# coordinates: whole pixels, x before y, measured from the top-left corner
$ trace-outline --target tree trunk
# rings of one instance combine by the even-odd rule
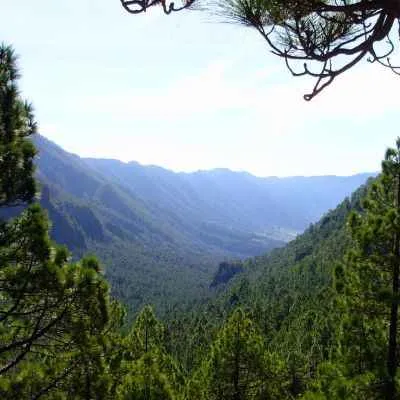
[[[233,400],[241,400],[239,385],[240,363],[240,346],[241,348],[240,339],[240,323],[238,320],[236,328],[236,337],[235,350],[234,363],[233,380],[234,392],[233,396]]]

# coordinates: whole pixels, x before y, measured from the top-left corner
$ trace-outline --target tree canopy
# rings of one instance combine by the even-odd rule
[[[4,399],[28,398],[37,399],[59,390],[66,385],[73,398],[93,398],[91,394],[99,388],[93,377],[102,374],[102,348],[104,344],[104,333],[110,327],[111,304],[108,285],[101,274],[98,261],[92,257],[87,257],[76,263],[70,263],[70,254],[66,249],[51,242],[49,235],[50,223],[46,214],[37,203],[30,206],[14,219],[6,220],[0,218],[0,397]],[[36,192],[33,161],[35,149],[29,137],[35,133],[36,127],[31,106],[22,100],[18,90],[18,70],[17,59],[12,47],[2,44],[0,48],[0,208],[26,204],[34,200]],[[83,381],[73,389],[70,382],[78,382],[79,378]]]
[[[151,306],[146,306],[137,315],[130,329],[123,325],[124,309],[109,295],[109,286],[100,271],[100,264],[93,256],[72,262],[69,251],[49,240],[49,218],[38,204],[27,206],[36,196],[32,159],[36,151],[28,138],[35,130],[33,114],[18,94],[16,58],[11,48],[2,44],[0,51],[0,208],[23,204],[27,207],[14,219],[0,219],[0,399],[119,400],[249,400],[282,399],[323,400],[400,399],[398,321],[400,286],[400,138],[395,148],[388,150],[382,165],[382,173],[282,249],[236,264],[224,263],[219,271],[222,276],[228,273],[227,287],[199,304],[181,311],[175,309],[162,321],[158,320]]]
[[[310,76],[316,79],[312,92],[304,95],[304,100],[310,100],[333,82],[335,78],[351,68],[364,59],[380,64],[390,69],[396,74],[400,74],[400,67],[393,65],[390,57],[396,48],[399,32],[395,32],[395,25],[399,23],[400,13],[400,3],[396,0],[232,0],[179,0],[178,3],[164,0],[120,0],[126,11],[136,14],[155,6],[161,6],[166,14],[199,6],[229,21],[235,22],[256,29],[265,40],[272,53],[284,59],[287,67],[294,76]]]
[[[8,205],[9,206],[23,203],[32,200],[36,191],[35,181],[33,175],[33,158],[35,154],[35,150],[33,144],[27,138],[36,132],[36,123],[34,119],[32,106],[20,97],[17,83],[19,76],[17,65],[17,58],[13,49],[3,43],[0,47],[0,206]]]

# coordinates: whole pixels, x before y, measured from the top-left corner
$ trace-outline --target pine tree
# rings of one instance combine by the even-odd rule
[[[382,166],[382,174],[372,185],[363,204],[364,211],[359,214],[354,213],[351,217],[349,223],[355,244],[354,248],[348,253],[347,285],[346,292],[350,310],[350,322],[347,329],[352,338],[346,343],[359,343],[358,350],[354,346],[352,352],[357,361],[354,369],[358,369],[358,373],[373,370],[380,380],[381,386],[380,395],[390,400],[398,399],[400,393],[396,384],[396,375],[398,367],[398,312],[399,290],[400,260],[400,137],[396,143],[396,148],[387,150]]]
[[[189,8],[204,9],[230,21],[255,29],[265,41],[272,53],[284,59],[287,67],[293,76],[310,76],[317,79],[312,91],[304,96],[304,100],[310,100],[332,83],[336,78],[367,57],[370,62],[376,62],[398,74],[399,66],[392,64],[390,56],[398,46],[398,37],[392,34],[400,17],[400,3],[396,0],[261,0],[120,0],[122,5],[127,12],[134,14],[145,12],[150,8],[161,7],[166,15]],[[378,45],[384,38],[387,42],[387,48]]]
[[[66,249],[51,242],[49,235],[50,223],[45,212],[35,203],[13,220],[0,220],[0,399],[35,399],[50,395],[63,398],[93,398],[95,389],[99,387],[98,373],[102,367],[104,333],[109,326],[109,289],[100,272],[100,266],[96,259],[89,257],[75,263],[70,263],[70,255]],[[0,206],[25,205],[33,200],[36,191],[33,162],[35,150],[28,138],[36,129],[31,106],[21,99],[17,87],[18,71],[15,54],[10,46],[0,45]],[[69,393],[74,393],[70,376],[81,376],[84,370],[85,385],[69,397]]]
[[[255,325],[242,309],[237,308],[223,327],[212,347],[210,357],[203,367],[203,371],[195,377],[191,393],[195,390],[199,391],[204,390],[201,398],[209,400],[242,400],[261,399],[285,397],[285,391],[286,379],[283,373],[283,362],[275,355],[268,352],[264,344],[263,339]]]
[[[172,400],[176,398],[176,394],[183,384],[183,379],[182,374],[176,362],[167,352],[164,344],[165,334],[164,326],[157,319],[151,306],[145,306],[137,317],[130,332],[124,341],[125,351],[124,359],[121,363],[120,371],[123,375],[122,381],[117,392],[120,398],[126,400]]]
[[[0,46],[0,206],[8,205],[8,206],[31,201],[35,195],[36,189],[35,181],[33,175],[33,159],[35,155],[35,150],[33,144],[27,139],[36,132],[36,123],[34,119],[32,106],[27,102],[21,99],[18,89],[17,83],[19,76],[17,64],[17,58],[12,48],[2,43]]]

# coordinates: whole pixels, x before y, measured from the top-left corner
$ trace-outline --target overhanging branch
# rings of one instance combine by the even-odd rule
[[[312,92],[304,96],[305,100],[310,100],[332,83],[337,76],[349,70],[364,58],[370,56],[368,60],[388,68],[400,75],[400,66],[394,66],[389,57],[397,47],[389,38],[394,25],[400,18],[400,0],[394,0],[282,0],[278,2],[266,0],[208,0],[206,9],[219,15],[224,15],[228,20],[255,28],[265,39],[273,54],[283,57],[289,70],[294,76],[309,75],[317,79]],[[169,14],[173,11],[179,11],[199,3],[202,0],[178,0],[179,6],[168,0],[120,0],[124,8],[129,12],[135,14],[143,12],[149,8],[158,5],[162,7],[164,13]],[[386,38],[389,48],[376,50],[376,44]],[[297,61],[304,61],[303,68],[297,73],[291,63]],[[319,64],[318,72],[308,66],[309,63]]]

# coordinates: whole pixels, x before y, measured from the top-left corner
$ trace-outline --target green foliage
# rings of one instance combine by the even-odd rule
[[[283,362],[275,355],[267,351],[262,335],[252,321],[239,307],[234,312],[222,328],[212,346],[208,359],[204,365],[203,380],[201,387],[204,392],[203,397],[207,399],[229,399],[236,400],[274,398],[284,395],[285,378],[282,374],[283,368]]]
[[[157,167],[142,166],[134,162],[124,163],[115,160],[83,159],[69,153],[37,134],[34,141],[40,154],[37,162],[39,178],[42,184],[41,205],[48,211],[52,224],[51,237],[59,243],[67,245],[76,258],[88,251],[96,254],[106,266],[105,273],[111,285],[112,293],[129,307],[130,315],[138,312],[143,305],[151,303],[161,315],[178,306],[182,308],[209,296],[208,287],[221,261],[243,258],[264,253],[279,246],[320,216],[327,209],[333,206],[367,178],[367,173],[351,177],[336,177],[258,178],[248,174],[223,170],[203,171],[190,174],[179,174]]]
[[[172,400],[176,398],[168,377],[160,371],[158,360],[153,358],[149,355],[146,355],[133,364],[129,373],[124,380],[122,387],[118,393],[121,399],[126,400]]]
[[[69,262],[70,257],[67,250],[52,243],[49,236],[50,223],[45,212],[35,203],[15,218],[0,222],[0,398],[5,399],[36,399],[52,394],[52,398],[63,399],[93,398],[96,391],[104,389],[104,372],[107,368],[103,361],[103,349],[106,342],[105,333],[110,326],[110,302],[108,285],[99,273],[100,266],[93,256],[74,263]],[[0,206],[6,206],[22,204],[32,200],[35,193],[32,161],[35,151],[31,142],[25,139],[36,131],[31,108],[20,100],[16,83],[18,75],[15,54],[9,46],[1,45],[0,50]],[[77,385],[82,378],[85,385]]]
[[[366,372],[355,377],[349,378],[346,370],[340,365],[328,362],[323,362],[318,368],[316,377],[310,386],[310,390],[305,393],[301,398],[303,400],[327,400],[331,399],[344,400],[355,400],[371,398],[371,392],[369,389],[374,382],[375,378],[371,372]]]
[[[400,139],[397,139],[397,148],[388,150],[382,165],[382,174],[371,186],[363,203],[363,214],[353,213],[348,221],[355,245],[348,251],[346,259],[344,298],[348,306],[349,318],[346,322],[345,338],[348,362],[352,366],[351,376],[358,375],[370,371],[376,376],[375,389],[376,396],[383,396],[388,399],[395,399],[398,395],[396,380],[398,361],[398,348],[397,341],[400,262]]]
[[[125,312],[121,305],[110,297],[108,284],[102,274],[102,267],[94,255],[73,259],[66,247],[57,245],[50,239],[51,224],[45,211],[37,204],[30,205],[13,218],[0,221],[0,395],[1,399],[112,400],[251,400],[284,399],[323,400],[398,399],[398,306],[400,295],[400,138],[396,148],[387,151],[381,176],[360,189],[286,246],[266,255],[234,263],[222,262],[213,282],[223,286],[202,302],[192,306],[164,306],[168,310],[164,322],[158,320],[152,306],[144,306],[128,330],[124,322]],[[87,177],[86,184],[74,186],[75,192],[104,202],[91,210],[85,203],[67,196],[57,204],[49,194],[55,187],[45,189],[42,199],[57,222],[64,223],[78,247],[81,239],[94,249],[119,236],[105,259],[118,257],[126,268],[119,280],[131,274],[132,261],[148,275],[152,269],[139,263],[145,259],[126,247],[129,227],[137,228],[133,235],[142,235],[147,245],[158,244],[160,248],[152,254],[162,260],[165,249],[171,252],[171,258],[179,257],[174,246],[163,245],[168,230],[155,228],[151,216],[122,187],[102,185],[102,178]],[[35,150],[25,151],[25,137],[34,132],[33,116],[21,105],[15,84],[17,73],[12,49],[2,46],[0,68],[2,133],[0,147],[0,193],[1,205],[14,205],[32,200],[34,193],[32,159]],[[178,289],[169,268],[162,276],[170,282],[151,288],[161,303],[171,298],[170,289]],[[111,264],[109,274],[114,277],[114,291],[131,290],[142,297],[136,304],[143,303],[148,287],[133,290],[133,281],[126,285],[116,279]],[[159,279],[157,268],[146,282]],[[121,229],[108,230],[113,221]],[[138,221],[138,215],[142,216],[149,224]],[[60,150],[52,156],[64,158]],[[68,172],[75,177],[77,170]]]
[[[144,0],[140,1],[120,0],[125,10],[133,14],[142,13],[155,6],[161,6],[165,14],[199,6],[199,9],[204,9],[228,21],[254,28],[262,37],[273,54],[284,59],[287,67],[293,76],[309,76],[315,78],[316,82],[312,91],[304,96],[305,100],[309,101],[333,82],[338,76],[352,68],[366,56],[370,62],[377,62],[396,73],[398,68],[391,64],[390,56],[398,47],[397,37],[391,37],[400,13],[400,7],[397,1],[353,0],[183,0],[176,1],[168,0]],[[389,50],[377,45],[383,38],[387,39]]]
[[[31,201],[36,191],[35,181],[32,175],[33,171],[33,158],[35,154],[35,150],[32,143],[26,139],[36,132],[36,124],[34,121],[32,106],[28,103],[22,100],[18,91],[17,82],[19,75],[17,64],[17,58],[12,48],[4,44],[0,44],[0,206],[9,205],[13,205],[29,201]]]
[[[243,271],[243,266],[240,261],[232,262],[226,262],[226,261],[219,264],[218,270],[213,279],[210,285],[211,288],[216,287],[222,284],[226,284],[228,282],[237,274]]]
[[[372,382],[374,374],[369,372],[352,378],[348,374],[348,367],[342,363],[347,344],[342,341],[343,332],[348,328],[346,324],[350,317],[342,297],[334,290],[341,278],[345,286],[347,278],[341,262],[346,252],[353,244],[345,224],[351,211],[361,209],[361,202],[367,190],[364,186],[350,198],[341,203],[336,209],[328,213],[316,224],[311,226],[301,235],[284,248],[275,250],[265,256],[247,260],[243,265],[244,271],[232,279],[225,291],[219,292],[213,300],[198,309],[191,319],[187,314],[180,318],[180,322],[172,321],[172,334],[176,329],[181,333],[171,337],[196,356],[197,362],[190,364],[184,351],[176,350],[179,345],[170,346],[175,355],[193,372],[187,391],[187,398],[202,398],[206,399],[223,395],[222,383],[228,381],[229,374],[222,374],[233,365],[228,363],[230,350],[228,338],[233,331],[231,321],[226,315],[232,313],[236,316],[235,309],[239,306],[247,312],[237,311],[253,327],[243,330],[249,333],[250,342],[255,331],[261,345],[261,361],[249,350],[256,365],[262,366],[258,371],[263,382],[269,382],[270,394],[263,392],[270,398],[296,398],[303,395],[309,398],[347,398],[340,395],[343,391],[354,398],[364,398],[362,394],[366,392],[365,382]],[[330,372],[328,365],[332,365],[333,371],[337,371],[337,382],[333,384],[334,372]],[[259,396],[259,392],[246,394],[250,398]],[[262,394],[263,384],[254,384]],[[219,360],[213,370],[211,360]],[[227,391],[227,398],[232,398],[232,392]],[[187,335],[185,331],[197,333]],[[347,393],[342,387],[347,387]],[[201,327],[206,327],[204,332]]]
[[[145,306],[137,317],[128,335],[124,338],[122,343],[124,355],[121,360],[119,372],[123,371],[121,382],[117,390],[118,395],[120,399],[167,400],[171,400],[175,399],[183,383],[183,376],[178,365],[168,353],[165,346],[165,330],[163,326],[157,319],[151,307]]]
[[[0,236],[5,239],[0,248],[0,294],[1,298],[0,313],[0,386],[3,398],[14,398],[18,394],[21,399],[52,384],[63,376],[65,369],[71,373],[83,364],[87,366],[86,355],[98,353],[96,347],[101,344],[101,336],[109,321],[109,309],[108,286],[99,272],[98,263],[91,257],[76,263],[68,263],[68,254],[65,249],[53,246],[48,236],[48,220],[39,206],[35,205],[26,210],[22,215],[7,224]],[[32,368],[35,372],[32,376]]]

